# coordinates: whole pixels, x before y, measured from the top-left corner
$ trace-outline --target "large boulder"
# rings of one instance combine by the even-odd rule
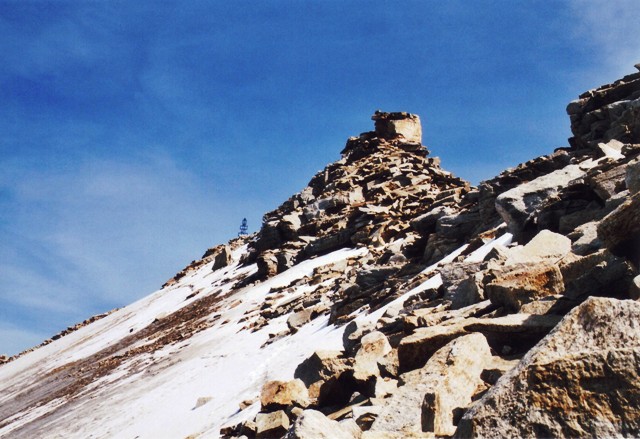
[[[503,307],[509,312],[517,312],[523,304],[551,295],[562,294],[565,290],[562,274],[558,266],[554,264],[545,263],[533,264],[529,263],[510,266],[491,271],[494,279],[485,286],[486,294],[493,304]]]
[[[353,320],[345,326],[342,338],[343,346],[346,352],[351,354],[355,352],[360,344],[360,341],[365,334],[371,331],[375,328],[375,321]]]
[[[505,265],[514,265],[522,263],[532,263],[547,262],[554,263],[559,261],[570,253],[572,244],[571,240],[565,236],[548,230],[542,230],[533,237],[526,245],[515,247],[509,250],[507,259]]]
[[[632,285],[632,280],[636,274],[631,263],[624,258],[615,256],[606,249],[604,249],[571,261],[563,261],[561,267],[565,284],[565,297],[576,300],[580,300],[592,295],[620,298],[627,298]]]
[[[355,356],[355,360],[353,368],[355,380],[364,384],[373,378],[379,376],[378,360],[380,360],[388,353],[393,350],[386,336],[381,332],[377,331],[373,331],[361,338],[361,346]]]
[[[489,347],[484,337],[478,333],[460,337],[437,352],[429,362],[431,382],[423,401],[421,418],[423,431],[433,432],[437,435],[451,435],[455,433],[454,417],[455,413],[471,404],[472,398],[482,383],[481,375],[485,366],[491,362],[491,355]]]
[[[584,175],[584,171],[577,165],[569,165],[563,168],[537,178],[529,182],[521,184],[501,194],[496,198],[495,206],[498,213],[507,224],[509,230],[519,241],[529,233],[528,228],[532,222],[536,212],[547,200],[558,195],[561,189],[568,186],[570,182]]]
[[[296,369],[293,377],[301,379],[308,388],[308,392],[311,399],[315,399],[318,406],[339,405],[346,403],[356,389],[356,384],[353,378],[352,359],[345,357],[341,351],[317,351],[301,363]]]
[[[425,431],[441,435],[452,435],[455,429],[453,416],[458,410],[471,404],[472,398],[481,382],[481,374],[484,367],[490,363],[491,356],[489,347],[484,337],[480,334],[472,334],[459,338],[444,346],[434,354],[423,368],[406,373],[401,376],[402,385],[389,398],[385,399],[384,405],[371,427],[371,431],[401,432],[407,434]]]
[[[295,379],[290,381],[270,381],[264,384],[262,389],[260,398],[262,411],[273,411],[285,408],[292,405],[303,408],[309,406],[309,398],[307,389],[304,384],[300,379]]]
[[[633,301],[591,297],[566,315],[556,328],[528,353],[517,366],[500,379],[495,386],[464,414],[455,437],[482,437],[491,438],[516,437],[640,437],[640,325],[640,303]]]
[[[231,248],[227,245],[223,245],[215,255],[214,258],[214,262],[212,266],[212,270],[215,271],[221,268],[228,266],[231,262]]]
[[[481,332],[486,338],[488,343],[496,352],[513,354],[514,353],[523,353],[527,351],[537,343],[553,329],[562,318],[558,315],[550,314],[540,315],[526,314],[521,312],[516,314],[510,314],[505,316],[493,318],[487,318],[467,319],[464,329],[470,332]]]
[[[318,381],[327,380],[333,377],[338,376],[351,368],[351,361],[343,355],[342,351],[321,350],[315,352],[309,357],[298,365],[293,376],[302,380],[307,387]]]

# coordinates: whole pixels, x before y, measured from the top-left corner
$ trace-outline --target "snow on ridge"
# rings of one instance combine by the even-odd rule
[[[124,360],[107,374],[88,384],[64,404],[46,403],[35,413],[27,402],[16,414],[9,403],[0,410],[0,419],[13,420],[12,424],[0,423],[0,434],[39,435],[46,424],[47,437],[113,437],[114,433],[128,437],[181,437],[198,432],[205,437],[218,437],[220,426],[231,417],[237,416],[239,400],[256,397],[265,380],[291,378],[298,363],[318,348],[340,349],[343,328],[328,326],[328,316],[318,317],[294,334],[262,347],[270,334],[282,327],[287,316],[270,321],[267,326],[255,332],[242,329],[241,316],[260,305],[272,288],[285,286],[312,273],[315,268],[351,258],[363,256],[369,251],[365,248],[339,250],[323,256],[305,261],[257,285],[245,287],[221,299],[222,317],[212,325],[184,340]],[[19,397],[23,390],[41,385],[43,376],[51,374],[53,370],[87,358],[145,327],[161,314],[169,314],[220,290],[219,295],[224,296],[239,277],[251,274],[256,267],[237,267],[243,250],[234,252],[235,264],[211,273],[211,263],[189,273],[176,284],[147,297],[48,345],[34,351],[0,368],[0,403]],[[201,407],[194,408],[199,397],[212,399]],[[115,354],[122,355],[137,345],[128,345]],[[185,300],[188,293],[201,290],[194,298]],[[229,308],[237,300],[239,305]]]

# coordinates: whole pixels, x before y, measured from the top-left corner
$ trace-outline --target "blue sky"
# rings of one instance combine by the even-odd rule
[[[293,1],[102,1],[2,1],[0,10],[0,354],[18,352],[87,317],[129,303],[149,293],[209,247],[235,237],[242,218],[247,216],[251,232],[259,228],[262,215],[302,188],[316,171],[338,158],[347,137],[372,129],[371,115],[375,110],[416,112],[423,120],[424,143],[442,160],[443,167],[475,183],[502,170],[566,144],[570,125],[563,108],[578,94],[634,71],[633,64],[640,62],[640,42],[635,36],[640,13],[634,1]]]

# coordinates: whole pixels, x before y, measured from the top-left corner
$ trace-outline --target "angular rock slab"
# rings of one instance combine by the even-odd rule
[[[565,236],[545,229],[541,231],[530,241],[522,247],[518,246],[510,250],[505,265],[516,265],[522,263],[556,262],[565,257],[571,250],[571,240]]]
[[[338,422],[330,419],[320,412],[315,410],[304,410],[285,437],[287,439],[352,439],[356,436],[352,434]]]
[[[435,352],[451,341],[459,337],[467,334],[465,329],[463,323],[458,321],[452,324],[433,326],[422,328],[417,328],[414,333],[403,338],[398,347],[399,367],[400,371],[405,372],[423,367]]]
[[[521,184],[499,195],[496,200],[495,206],[498,213],[507,224],[509,230],[519,241],[532,216],[541,205],[547,200],[558,195],[559,191],[568,185],[570,181],[583,176],[584,172],[579,165],[569,165],[564,168],[557,170],[526,183]]]
[[[591,297],[564,317],[555,329],[528,353],[514,369],[501,378],[493,388],[466,412],[459,424],[455,437],[621,437],[640,437],[640,303],[633,301]]]
[[[270,413],[258,413],[255,420],[256,428],[256,439],[267,439],[281,437],[288,431],[290,423],[288,418],[285,412],[281,410]]]

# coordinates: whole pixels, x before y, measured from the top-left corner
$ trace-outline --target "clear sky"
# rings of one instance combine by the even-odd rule
[[[565,145],[570,130],[565,105],[580,93],[633,72],[640,59],[640,39],[636,37],[640,14],[636,1],[325,1],[66,1],[1,1],[0,9],[0,353],[12,354],[35,344],[74,323],[147,295],[205,250],[236,236],[242,217],[248,218],[250,231],[258,230],[262,215],[305,186],[315,172],[337,159],[347,137],[372,129],[370,117],[375,110],[416,112],[423,120],[424,143],[442,160],[443,167],[475,183],[511,166]]]

